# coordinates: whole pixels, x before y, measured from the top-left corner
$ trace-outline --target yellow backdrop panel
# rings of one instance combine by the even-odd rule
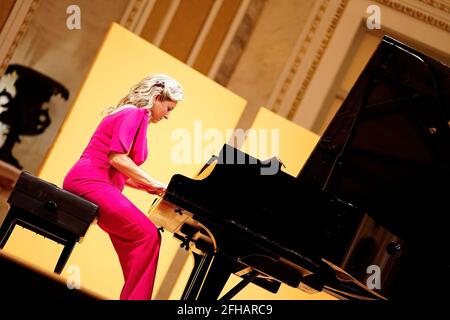
[[[80,156],[101,118],[101,112],[105,107],[115,105],[128,91],[130,87],[149,74],[160,72],[166,73],[180,81],[185,90],[185,98],[172,113],[170,119],[150,126],[148,132],[149,156],[142,168],[161,181],[168,182],[173,174],[178,173],[191,177],[199,171],[204,161],[202,151],[205,147],[213,153],[217,152],[225,141],[226,130],[235,128],[246,103],[243,99],[118,25],[113,23],[73,106],[65,121],[59,134],[39,173],[40,177],[61,186],[65,174]],[[76,246],[61,277],[69,278],[68,266],[75,265],[80,267],[81,285],[103,297],[114,299],[118,298],[123,282],[122,274],[118,260],[108,237],[97,225],[92,225],[82,243]],[[48,270],[52,270],[62,249],[61,246],[28,231],[16,228],[5,248],[9,253],[17,255],[36,266]],[[172,234],[164,232],[154,293],[158,291],[159,287],[176,252],[179,248],[179,242],[173,239]],[[146,215],[155,197],[144,192],[126,188],[125,193]],[[178,299],[189,274],[184,270],[180,275],[172,296]],[[208,130],[214,130],[223,133],[223,139],[208,140]],[[179,158],[174,158],[173,151],[182,144],[184,148]]]
[[[267,159],[273,156],[279,157],[287,168],[281,169],[292,176],[297,175],[320,138],[319,136],[272,112],[265,108],[261,108],[258,113],[249,131],[246,139],[241,149],[245,152],[261,160]],[[333,299],[335,298],[325,293],[308,294],[298,289],[282,284],[277,294],[273,294],[250,283],[245,289],[235,296],[235,299],[281,299],[285,300],[308,299],[314,300],[319,299]],[[225,292],[233,287],[240,279],[232,274],[223,291]],[[286,217],[286,224],[290,220]]]
[[[242,148],[242,150],[261,160],[267,159],[273,156],[279,157],[283,163],[285,167],[281,167],[283,171],[293,176],[297,176],[318,141],[320,137],[316,134],[278,115],[263,107],[261,107],[248,133]]]

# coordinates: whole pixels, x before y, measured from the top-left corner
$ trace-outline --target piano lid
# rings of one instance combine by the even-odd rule
[[[316,146],[297,178],[301,182],[314,186],[331,193],[348,204],[362,208],[377,221],[405,239],[418,240],[417,234],[429,231],[429,235],[440,236],[439,229],[444,225],[438,221],[448,214],[450,190],[450,71],[449,67],[389,37],[385,36]]]

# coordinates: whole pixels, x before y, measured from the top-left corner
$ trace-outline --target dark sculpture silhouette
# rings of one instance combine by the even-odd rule
[[[0,97],[4,97],[3,101],[9,101],[1,107],[8,109],[0,113],[0,121],[9,127],[9,132],[5,133],[7,137],[5,142],[0,149],[0,159],[11,164],[20,169],[23,169],[19,162],[12,154],[12,150],[16,142],[20,144],[20,135],[37,135],[42,133],[50,125],[51,120],[47,109],[41,109],[44,103],[50,101],[52,96],[60,94],[63,99],[67,100],[69,96],[69,92],[64,86],[52,79],[28,67],[13,64],[8,67],[5,74],[17,73],[18,78],[14,84],[16,91],[15,95],[5,89],[0,92]]]

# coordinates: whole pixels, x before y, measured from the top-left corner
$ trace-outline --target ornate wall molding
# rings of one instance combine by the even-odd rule
[[[444,2],[436,0],[418,0],[421,2],[428,5],[433,7],[448,14],[450,14],[450,5],[449,5]]]
[[[135,25],[136,25],[136,19],[140,17],[139,12],[141,12],[145,4],[146,0],[131,0],[120,22],[121,25],[129,30],[133,30]]]
[[[331,0],[323,0],[319,7],[307,32],[306,37],[301,46],[297,54],[279,91],[271,108],[272,111],[277,113],[279,110],[288,90],[291,85],[296,74],[306,54],[317,31],[319,25],[330,1]]]
[[[447,32],[450,32],[450,24],[448,21],[434,15],[425,11],[406,4],[402,2],[394,0],[374,0],[381,4],[391,8],[404,14],[412,17],[428,24],[434,26]],[[439,1],[433,0],[417,0],[422,3],[437,9],[443,13],[447,15],[450,13],[450,7],[444,3]]]
[[[0,55],[0,59],[1,63],[0,68],[0,77],[5,72],[11,58],[12,57],[17,46],[27,29],[33,15],[39,3],[39,0],[29,0],[24,2],[16,2],[16,3],[11,13],[6,22],[1,34]]]
[[[318,48],[315,53],[315,57],[308,70],[306,76],[302,82],[300,87],[297,93],[287,116],[288,120],[292,120],[297,111],[299,107],[303,97],[310,83],[326,49],[333,35],[337,25],[349,1],[350,0],[340,0],[339,4],[330,23],[327,28],[325,34],[322,39]]]
[[[251,0],[244,7],[246,10],[241,19],[239,19],[237,29],[232,35],[233,37],[226,50],[222,59],[221,60],[216,73],[214,65],[209,75],[210,77],[212,76],[215,81],[226,87],[230,79],[242,54],[260,15],[264,7],[266,0]]]

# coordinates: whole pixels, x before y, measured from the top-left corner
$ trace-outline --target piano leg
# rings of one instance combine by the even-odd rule
[[[221,297],[220,300],[229,300],[233,297],[249,284],[251,282],[256,279],[258,275],[258,271],[252,270],[247,276],[247,277],[240,282],[228,292]]]
[[[11,215],[8,214],[5,218],[2,225],[1,224],[0,233],[0,249],[3,249],[5,245],[13,231],[14,227],[16,223],[16,218]]]
[[[230,275],[233,271],[234,261],[218,253],[214,253],[202,255],[194,253],[194,267],[190,277],[183,293],[182,300],[217,300]]]

